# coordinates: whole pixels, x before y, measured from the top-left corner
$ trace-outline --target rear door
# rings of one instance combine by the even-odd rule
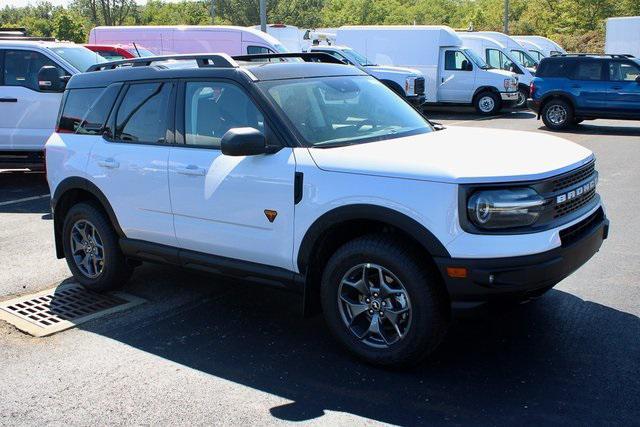
[[[586,112],[595,112],[607,109],[608,85],[604,74],[606,61],[595,58],[583,58],[578,60],[574,67],[571,77],[568,83],[569,87],[568,90],[573,94],[577,109]]]
[[[88,163],[87,172],[109,200],[124,232],[129,238],[175,246],[175,236],[170,203],[167,165],[169,153],[169,144],[173,137],[173,130],[175,98],[175,84],[171,81],[149,81],[125,85],[120,92],[120,96],[109,119],[107,130],[94,145]]]
[[[439,75],[438,102],[463,103],[469,103],[475,88],[475,76],[476,70],[469,58],[466,57],[462,51],[455,49],[442,49],[440,53],[441,57]]]
[[[13,150],[38,151],[42,150],[48,138],[54,129],[60,104],[62,97],[62,93],[43,92],[39,91],[37,74],[43,66],[48,65],[56,67],[61,76],[71,73],[44,54],[35,50],[10,48],[12,49],[0,49],[0,150]]]
[[[613,59],[609,61],[607,69],[609,81],[608,84],[608,99],[607,103],[609,108],[613,113],[620,112],[626,115],[640,116],[640,65],[630,60]]]

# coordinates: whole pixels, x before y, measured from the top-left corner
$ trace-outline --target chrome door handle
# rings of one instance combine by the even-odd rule
[[[119,167],[119,163],[117,162],[113,159],[108,159],[104,160],[101,160],[97,161],[97,164],[102,167],[114,169]]]
[[[200,168],[195,165],[187,165],[189,166],[177,168],[177,172],[184,175],[195,176],[204,176],[205,174],[205,170],[204,168]]]

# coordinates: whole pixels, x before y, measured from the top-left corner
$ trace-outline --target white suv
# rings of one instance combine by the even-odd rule
[[[38,40],[24,39],[0,40],[0,168],[38,168],[43,166],[42,156],[45,142],[54,130],[65,81],[69,76],[82,72],[95,63],[104,61],[94,53],[81,46],[70,43]],[[51,85],[51,75],[62,78],[57,86]]]
[[[71,78],[66,91],[57,129],[46,145],[48,180],[51,188],[57,256],[66,258],[75,279],[90,289],[107,290],[124,284],[139,261],[166,263],[282,287],[303,293],[306,309],[321,308],[331,331],[348,349],[369,362],[383,365],[415,363],[436,347],[446,332],[451,302],[477,303],[500,297],[521,300],[540,295],[586,262],[607,238],[608,224],[596,187],[594,156],[589,150],[552,135],[453,127],[437,131],[426,119],[376,79],[351,66],[284,60],[272,63],[239,62],[223,54],[138,59],[108,63]]]

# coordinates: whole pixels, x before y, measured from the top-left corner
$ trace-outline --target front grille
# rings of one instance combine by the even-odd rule
[[[422,95],[424,94],[425,86],[425,79],[421,77],[420,78],[416,78],[415,82],[414,91],[416,95]]]
[[[555,192],[572,186],[584,180],[588,177],[595,172],[595,162],[593,161],[588,164],[580,168],[576,171],[557,179],[553,181],[552,186],[552,191]]]
[[[558,218],[566,215],[579,209],[587,204],[595,197],[596,193],[595,187],[585,193],[581,196],[573,199],[569,201],[562,204],[556,205],[554,209],[554,218]]]

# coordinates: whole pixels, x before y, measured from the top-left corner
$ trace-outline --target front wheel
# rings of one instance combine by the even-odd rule
[[[574,124],[574,115],[572,107],[565,101],[561,99],[554,99],[545,104],[541,113],[542,119],[546,127],[552,130],[565,130]]]
[[[526,108],[527,101],[528,95],[528,90],[523,89],[519,89],[518,93],[518,97],[517,101],[515,105],[515,108],[520,109]]]
[[[477,95],[474,101],[474,106],[477,112],[483,115],[495,115],[500,111],[501,107],[501,101],[498,95],[492,92],[483,92]]]
[[[355,355],[370,363],[383,366],[415,364],[432,352],[442,340],[447,329],[448,317],[448,302],[436,273],[418,261],[417,257],[401,242],[385,235],[369,235],[354,240],[341,247],[330,259],[323,274],[321,292],[322,307],[327,325],[336,339]]]

